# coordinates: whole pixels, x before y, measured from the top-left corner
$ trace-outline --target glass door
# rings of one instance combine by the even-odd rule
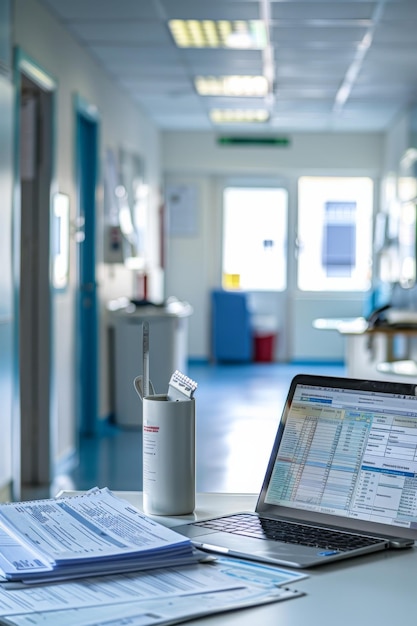
[[[287,228],[288,194],[284,188],[228,187],[224,190],[223,209],[223,263],[222,282],[224,288],[239,288],[249,291],[285,291],[287,279]]]
[[[280,187],[225,187],[223,195],[223,230],[222,285],[224,289],[241,289],[249,293],[255,316],[263,318],[262,322],[272,323],[279,334],[279,352],[275,355],[279,360],[296,361],[340,361],[344,355],[344,342],[338,337],[321,334],[312,326],[316,318],[356,317],[362,314],[365,295],[371,285],[372,272],[374,184],[370,177],[318,177],[306,176],[298,179],[298,204],[291,202],[296,209],[296,215],[289,215],[288,191]]]
[[[371,178],[359,177],[300,177],[298,187],[298,235],[297,239],[298,263],[297,288],[303,291],[324,291],[328,292],[353,291],[367,291],[371,283],[372,255],[373,184]]]

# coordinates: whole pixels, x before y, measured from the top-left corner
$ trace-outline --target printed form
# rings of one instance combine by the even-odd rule
[[[305,578],[305,574],[238,559],[220,557],[211,563],[201,564],[114,576],[96,577],[76,581],[45,585],[30,585],[7,583],[0,586],[0,624],[11,626],[71,626],[106,626],[121,626],[127,623],[131,626],[150,626],[176,623],[190,618],[294,598],[304,594],[283,585]]]

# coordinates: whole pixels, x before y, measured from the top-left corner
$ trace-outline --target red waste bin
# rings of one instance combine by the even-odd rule
[[[276,333],[260,333],[255,332],[254,337],[254,362],[273,362],[274,358],[276,341]]]
[[[262,314],[254,314],[252,318],[253,346],[253,360],[256,362],[271,362],[275,361],[276,346],[278,331],[278,326],[276,317],[274,315]]]

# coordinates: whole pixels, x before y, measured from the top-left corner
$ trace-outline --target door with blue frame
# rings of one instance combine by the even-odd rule
[[[98,415],[98,318],[96,268],[96,191],[98,175],[98,144],[99,120],[92,107],[76,100],[76,130],[77,134],[76,151],[77,186],[78,196],[78,211],[77,222],[79,230],[78,242],[77,311],[77,359],[76,366],[77,396],[79,433],[84,436],[92,436],[96,434]]]

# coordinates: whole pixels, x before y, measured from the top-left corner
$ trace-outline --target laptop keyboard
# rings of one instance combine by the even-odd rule
[[[287,543],[297,544],[330,550],[345,551],[356,549],[380,543],[381,539],[337,531],[306,525],[298,522],[294,523],[278,520],[260,518],[255,515],[245,514],[238,514],[205,521],[195,522],[194,525],[205,527],[217,531],[227,532],[259,539],[270,539]]]

